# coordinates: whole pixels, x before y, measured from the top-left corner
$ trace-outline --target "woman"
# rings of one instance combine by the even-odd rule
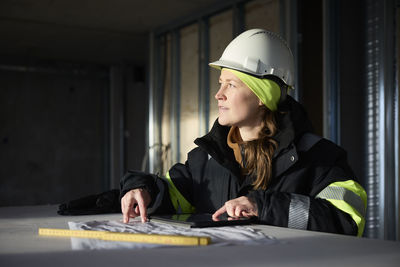
[[[129,218],[141,216],[143,222],[147,220],[147,213],[212,213],[215,221],[223,212],[232,217],[257,217],[259,223],[286,227],[356,235],[361,236],[364,230],[366,202],[366,193],[358,183],[346,160],[346,152],[332,142],[312,134],[311,125],[302,106],[292,98],[286,95],[288,89],[292,87],[294,78],[293,57],[285,42],[277,35],[262,29],[254,29],[242,33],[228,45],[219,61],[209,63],[213,67],[221,69],[220,88],[215,97],[218,102],[219,116],[210,132],[206,136],[194,140],[198,147],[189,152],[186,164],[175,164],[164,178],[149,174],[133,171],[127,173],[121,180],[121,206],[125,222],[129,222]]]

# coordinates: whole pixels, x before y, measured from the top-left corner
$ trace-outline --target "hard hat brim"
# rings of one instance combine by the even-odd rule
[[[286,73],[286,78],[281,76],[285,76],[285,74],[283,74],[281,70],[277,69],[270,68],[266,68],[265,72],[261,73],[255,72],[251,70],[244,68],[242,64],[239,64],[234,62],[223,60],[220,60],[209,63],[210,67],[221,70],[222,68],[226,68],[235,70],[249,74],[255,76],[259,78],[263,78],[272,75],[276,76],[280,79],[287,85],[292,88],[295,86],[292,84],[292,80],[291,78],[287,78],[289,76],[289,73]]]
[[[256,76],[262,78],[264,75],[260,73],[257,73],[247,69],[243,68],[244,67],[240,64],[234,62],[230,62],[223,60],[219,60],[214,62],[209,63],[209,66],[219,70],[223,68],[227,68],[239,71]]]

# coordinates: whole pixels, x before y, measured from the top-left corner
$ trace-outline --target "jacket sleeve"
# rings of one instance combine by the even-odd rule
[[[156,175],[146,173],[137,171],[130,171],[121,179],[120,186],[120,199],[130,190],[138,188],[145,188],[150,194],[152,200],[148,208],[148,213],[152,214],[156,213],[160,214],[165,213],[194,213],[195,209],[192,204],[192,177],[186,162],[186,164],[177,163],[167,172],[165,177],[160,177]]]
[[[188,166],[188,160],[185,165],[180,163],[174,165],[167,173],[165,179],[167,182],[168,194],[171,202],[174,208],[175,213],[179,214],[184,213],[195,213],[195,209],[192,198],[193,194],[193,181],[192,177],[191,172]]]
[[[152,214],[157,213],[161,214],[164,213],[173,213],[173,208],[170,199],[168,195],[168,186],[166,181],[156,175],[138,171],[134,171],[130,170],[122,178],[120,182],[120,199],[128,192],[133,189],[142,188],[146,189],[149,193],[151,197],[151,202],[148,208],[148,214]]]
[[[278,226],[298,229],[319,231],[353,235],[357,235],[358,230],[357,225],[352,219],[350,215],[338,209],[326,200],[315,198],[309,196],[292,193],[278,192],[270,192],[259,190],[251,192],[250,197],[257,202],[259,218],[260,223]]]
[[[349,176],[346,171],[338,166],[334,166],[324,176],[319,178],[309,194],[288,192],[280,192],[265,190],[261,190],[251,191],[249,195],[257,204],[258,208],[259,219],[261,223],[279,226],[299,229],[303,229],[361,236],[363,232],[365,223],[366,198],[366,194],[363,188],[354,180],[344,178]]]

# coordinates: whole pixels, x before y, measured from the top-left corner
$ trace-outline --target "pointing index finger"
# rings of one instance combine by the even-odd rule
[[[212,215],[212,219],[215,221],[218,221],[219,219],[218,217],[224,213],[226,213],[226,207],[225,205],[223,206],[219,209]]]

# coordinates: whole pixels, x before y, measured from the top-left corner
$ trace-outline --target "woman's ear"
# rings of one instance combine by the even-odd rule
[[[259,106],[264,106],[263,102],[259,99]]]

